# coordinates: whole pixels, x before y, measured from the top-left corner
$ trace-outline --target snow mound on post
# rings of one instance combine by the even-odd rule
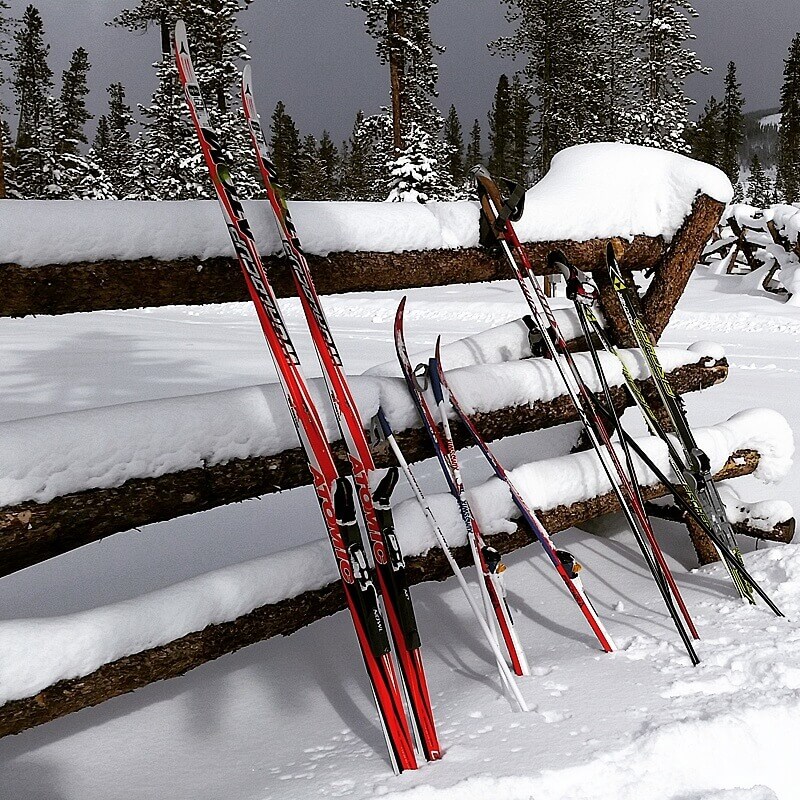
[[[663,150],[619,143],[598,143],[574,146],[558,153],[553,159],[549,172],[527,193],[525,212],[515,227],[522,241],[584,240],[615,237],[632,238],[637,235],[661,236],[669,241],[689,215],[697,194],[705,194],[722,203],[729,203],[733,196],[732,184],[721,170],[690,158]]]

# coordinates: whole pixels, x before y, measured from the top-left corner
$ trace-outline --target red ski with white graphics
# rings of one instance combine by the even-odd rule
[[[298,358],[265,271],[217,134],[211,124],[195,74],[184,23],[176,23],[174,45],[178,71],[196,132],[249,292],[257,311],[295,427],[307,458],[315,489],[337,562],[346,599],[377,705],[393,768],[398,772],[417,767],[412,736],[406,719],[401,690],[395,671],[384,621],[354,511],[353,490],[349,480],[340,475],[321,421],[301,372]]]
[[[421,654],[421,644],[412,605],[405,565],[397,541],[380,519],[386,514],[377,514],[370,485],[370,476],[375,467],[363,425],[344,372],[341,358],[318,295],[288,207],[280,191],[276,168],[269,156],[254,97],[249,64],[243,71],[241,91],[244,110],[257,162],[280,235],[284,255],[287,259],[315,347],[338,425],[345,443],[357,490],[358,499],[374,558],[378,583],[394,644],[394,648],[413,718],[427,760],[438,760],[441,756]]]

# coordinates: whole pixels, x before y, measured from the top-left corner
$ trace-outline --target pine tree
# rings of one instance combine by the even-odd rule
[[[288,197],[296,197],[302,188],[301,149],[300,134],[291,116],[286,112],[284,103],[279,100],[273,113],[271,121],[271,138],[270,143],[272,156],[282,188]]]
[[[471,169],[475,166],[483,163],[482,138],[482,133],[479,121],[475,119],[471,130],[469,143],[467,147],[466,156],[466,162],[467,170]]]
[[[694,102],[685,94],[685,81],[691,75],[697,73],[705,74],[709,71],[694,52],[687,47],[686,43],[695,39],[690,21],[698,16],[689,0],[647,0],[644,28],[645,52],[643,74],[647,83],[644,88],[642,109],[637,115],[640,125],[639,143],[680,152],[687,151],[685,132],[689,124],[688,109]]]
[[[444,123],[444,139],[447,146],[447,155],[445,163],[445,167],[448,176],[453,185],[457,186],[463,183],[466,177],[464,159],[464,144],[461,124],[455,106],[451,104],[450,109]]]
[[[388,192],[388,176],[380,172],[377,164],[374,144],[375,134],[374,126],[369,122],[360,109],[357,114],[347,148],[347,158],[343,166],[342,197],[348,200],[383,200]]]
[[[511,86],[511,123],[512,143],[510,157],[511,157],[509,175],[523,182],[527,182],[528,172],[530,166],[528,157],[532,134],[532,125],[533,107],[528,96],[528,92],[516,75]]]
[[[688,129],[686,134],[692,157],[696,159],[721,168],[722,162],[722,105],[712,96],[707,103],[702,114],[695,125]]]
[[[49,105],[50,92],[52,88],[52,72],[47,62],[49,47],[44,41],[44,30],[43,21],[37,8],[30,4],[25,11],[19,25],[14,33],[14,51],[11,58],[13,67],[12,87],[16,100],[18,123],[13,163],[18,190],[23,197],[40,197],[44,195],[47,184],[46,169],[47,154],[46,147],[51,141],[44,141],[52,132],[52,110]]]
[[[773,190],[772,184],[765,172],[757,154],[754,154],[750,166],[750,174],[747,187],[748,191],[748,200],[750,204],[762,209],[768,208],[772,204]]]
[[[492,174],[498,176],[509,176],[513,160],[514,139],[513,130],[511,86],[507,75],[502,73],[497,84],[491,110],[488,115],[489,123],[489,142],[490,146],[489,169]]]
[[[191,42],[198,79],[214,125],[219,131],[228,158],[241,167],[237,172],[237,187],[243,196],[253,195],[258,185],[247,133],[241,122],[240,111],[233,98],[238,86],[238,62],[247,55],[243,32],[236,22],[239,14],[251,0],[141,0],[135,7],[124,11],[115,18],[114,24],[140,33],[155,25],[163,25],[169,32],[178,18],[185,20]],[[137,196],[177,199],[212,196],[213,192],[191,126],[173,58],[169,52],[156,65],[158,87],[148,107],[141,107],[142,131],[134,146],[137,161],[132,170]]]
[[[66,199],[81,198],[90,187],[87,183],[87,176],[91,170],[89,162],[81,152],[81,145],[88,142],[85,132],[85,124],[93,116],[87,111],[86,98],[89,93],[87,78],[91,67],[87,52],[79,47],[72,55],[68,69],[63,72],[61,93],[55,113],[52,152],[47,155],[52,161],[52,181],[47,194],[52,197]]]
[[[135,122],[127,103],[124,86],[120,82],[108,86],[108,112],[107,116],[108,144],[99,162],[111,184],[115,196],[121,199],[131,197],[135,192],[135,177],[134,148],[130,128]]]
[[[433,42],[430,27],[430,9],[438,0],[350,0],[347,5],[365,12],[367,32],[378,42],[376,50],[381,63],[390,65],[390,74],[394,77],[396,102],[391,120],[387,109],[372,122],[374,137],[373,145],[383,166],[381,171],[385,177],[394,176],[391,180],[398,194],[409,195],[398,183],[398,175],[405,174],[404,187],[412,180],[416,170],[407,168],[409,163],[425,164],[425,188],[418,193],[419,198],[451,196],[453,189],[445,166],[448,156],[447,144],[439,137],[443,127],[442,116],[432,101],[437,95],[438,67],[434,61],[434,54],[443,52],[444,48]],[[397,132],[392,129],[392,122],[397,122]],[[445,172],[439,174],[439,164]]]
[[[721,143],[721,167],[728,176],[734,186],[738,186],[740,192],[739,176],[740,170],[739,151],[744,139],[744,121],[742,112],[744,101],[741,91],[741,87],[737,79],[735,62],[729,62],[725,82],[725,93],[722,104],[720,117],[722,138]]]
[[[503,0],[509,7],[507,17],[518,26],[513,35],[496,40],[492,45],[494,51],[515,57],[521,55],[528,59],[521,75],[535,103],[537,146],[533,167],[536,176],[546,172],[555,153],[570,145],[591,140],[599,126],[598,105],[598,81],[594,52],[590,45],[597,33],[591,6],[569,0]],[[490,133],[493,158],[497,161],[497,146]]]
[[[341,199],[339,181],[340,155],[327,130],[324,130],[320,140],[318,154],[322,167],[321,184],[322,188],[321,192],[324,200],[336,200]]]
[[[635,110],[641,97],[641,86],[640,77],[642,69],[641,50],[642,46],[641,3],[636,0],[595,0],[595,20],[597,35],[594,57],[597,80],[597,112],[599,124],[596,133],[596,140],[630,142],[636,138],[636,125]]]
[[[16,186],[13,180],[13,168],[10,168],[9,157],[13,155],[11,149],[10,131],[7,120],[8,109],[0,94],[0,199],[16,195]],[[11,54],[10,45],[12,38],[14,24],[8,16],[9,7],[5,0],[0,0],[0,91],[2,91],[6,83],[5,64],[10,61]]]
[[[800,197],[800,34],[797,34],[792,42],[784,69],[784,80],[781,92],[781,120],[779,128],[778,165],[776,190],[783,201],[789,203],[797,202]]]

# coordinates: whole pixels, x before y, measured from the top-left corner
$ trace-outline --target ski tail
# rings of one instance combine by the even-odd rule
[[[536,279],[530,260],[515,232],[510,213],[503,213],[506,205],[499,188],[486,169],[477,166],[473,171],[477,181],[483,214],[486,218],[524,296],[531,313],[528,319],[540,336],[562,379],[584,429],[616,494],[622,510],[692,663],[699,664],[699,659],[686,630],[687,626],[693,638],[698,638],[696,629],[653,531],[644,507],[633,485],[638,482],[634,473],[627,475],[611,442],[609,431],[575,362],[543,290]]]
[[[396,772],[417,768],[413,742],[403,707],[402,697],[388,645],[383,618],[358,527],[352,528],[350,510],[352,497],[348,500],[349,481],[341,478],[318,413],[301,372],[298,358],[266,274],[218,135],[211,123],[195,74],[184,23],[179,20],[175,27],[174,48],[179,77],[183,86],[193,125],[241,268],[272,356],[283,392],[311,471],[313,483],[337,563],[347,603],[377,706],[380,721],[388,746],[391,763]]]
[[[282,243],[283,253],[288,262],[317,354],[336,420],[346,447],[357,491],[357,498],[371,547],[377,573],[378,587],[385,609],[412,717],[418,722],[417,731],[427,760],[436,760],[441,756],[420,649],[420,644],[402,555],[392,526],[381,524],[371,491],[370,476],[375,467],[367,437],[343,367],[343,363],[314,284],[313,278],[279,183],[276,168],[269,156],[255,101],[250,70],[247,64],[242,75],[242,100],[254,153]]]
[[[487,642],[495,657],[502,682],[513,696],[519,709],[525,713],[529,710],[501,651],[495,632],[491,630],[474,597],[452,552],[414,475],[395,438],[384,412],[380,408],[375,418],[376,438],[387,442],[404,474],[418,504],[430,526],[460,587]]]
[[[581,567],[567,551],[557,550],[549,534],[526,502],[508,474],[476,427],[470,416],[466,413],[448,383],[442,367],[440,351],[440,341],[436,343],[436,370],[439,381],[448,395],[449,400],[459,419],[468,431],[499,479],[505,482],[514,502],[526,523],[538,540],[584,616],[604,651],[611,652],[617,648],[588,598],[581,583],[576,580]]]

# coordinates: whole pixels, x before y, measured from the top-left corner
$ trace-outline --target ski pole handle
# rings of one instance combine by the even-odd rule
[[[437,360],[434,358],[429,359],[428,372],[430,385],[437,405],[442,403],[444,399],[442,384],[439,378],[439,368]]]

